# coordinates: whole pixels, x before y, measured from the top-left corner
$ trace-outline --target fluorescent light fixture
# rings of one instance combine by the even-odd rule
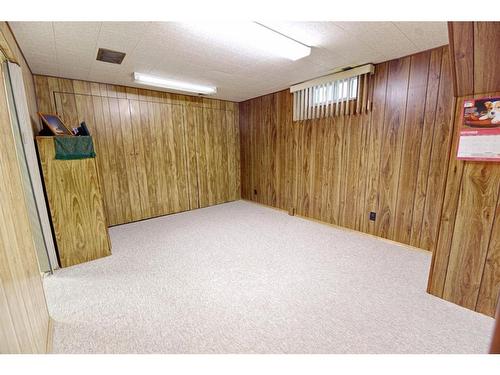
[[[229,49],[231,53],[244,57],[255,55],[256,59],[267,58],[270,56],[275,56],[295,61],[299,59],[310,55],[311,51],[310,47],[275,30],[259,22],[225,21],[199,21],[194,23],[188,23],[182,24],[187,31],[195,34],[195,36],[201,40],[205,40],[219,48]]]
[[[142,73],[134,72],[134,78],[135,82],[146,85],[165,88],[177,91],[188,92],[203,94],[214,94],[217,92],[217,88],[213,86],[207,86],[189,83],[175,80],[167,79],[159,77],[147,75]]]
[[[291,60],[294,61],[310,55],[311,52],[311,48],[268,27],[258,22],[252,22],[253,27],[249,31],[249,37],[253,40],[255,44],[260,45],[262,49],[265,49],[272,53]]]

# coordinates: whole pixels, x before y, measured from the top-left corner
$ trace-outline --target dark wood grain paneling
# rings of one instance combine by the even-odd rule
[[[452,71],[454,75],[455,96],[461,96],[491,92],[500,90],[500,77],[497,66],[500,58],[500,22],[448,22],[450,44],[452,52]]]
[[[376,228],[375,221],[366,221],[366,213],[378,211],[379,198],[378,189],[380,174],[380,160],[382,140],[383,120],[385,115],[388,72],[388,63],[383,63],[377,65],[373,80],[373,105],[368,125],[369,129],[368,144],[368,167],[366,177],[365,209],[361,227],[363,231],[372,234],[376,234]]]
[[[377,65],[367,99],[374,104],[370,113],[292,122],[292,95],[286,90],[240,103],[242,196],[247,199],[288,210],[293,209],[298,214],[432,250],[437,240],[441,203],[446,176],[447,160],[451,143],[451,119],[453,111],[453,98],[448,97],[451,85],[448,49],[445,47]],[[427,227],[433,222],[438,221],[425,237],[426,246],[421,245],[421,230],[424,222]],[[376,222],[369,221],[370,210],[378,213]],[[433,182],[431,188],[427,182],[430,177]]]
[[[406,114],[404,122],[403,141],[402,146],[397,199],[395,212],[394,227],[394,240],[404,243],[410,243],[413,223],[413,210],[416,193],[416,186],[419,169],[419,156],[423,135],[426,95],[428,86],[429,66],[431,52],[412,56],[410,62],[411,66],[408,87]]]
[[[494,315],[500,286],[500,251],[498,235],[498,206],[499,166],[491,163],[473,163],[456,160],[456,154],[463,96],[457,100],[452,95],[454,75],[449,48],[443,47],[377,65],[371,80],[371,93],[367,96],[373,104],[372,111],[363,116],[347,115],[331,118],[292,122],[291,103],[291,93],[284,91],[240,103],[242,198],[289,210],[294,210],[297,214],[358,230],[433,251],[428,292],[489,315]],[[464,78],[471,70],[468,54],[462,68]],[[378,213],[376,222],[367,220],[370,210]],[[464,22],[460,33],[467,35],[471,26]],[[454,59],[462,51],[458,45],[454,52]],[[469,84],[462,80],[460,88]],[[289,188],[274,188],[283,184]],[[493,92],[486,95],[499,96]],[[274,110],[278,116],[269,113]]]
[[[500,22],[474,22],[474,84],[474,93],[485,93],[500,90],[500,75],[498,65],[500,58]]]
[[[425,103],[425,108],[421,132],[420,147],[418,154],[418,172],[415,190],[411,230],[410,244],[414,246],[419,246],[421,237],[423,220],[427,193],[429,170],[431,160],[437,103],[437,98],[439,90],[441,73],[442,59],[442,49],[437,49],[432,51],[430,56]]]
[[[452,89],[450,69],[450,62],[448,50],[443,50],[440,80],[433,131],[432,146],[427,184],[426,200],[423,217],[419,246],[425,249],[434,249],[437,241],[439,228],[440,215],[441,215],[446,182],[447,164],[450,154],[451,141],[453,132],[453,113],[455,105],[455,101],[451,94]]]
[[[447,173],[446,184],[447,187],[445,194],[440,218],[438,242],[432,258],[431,269],[429,275],[428,292],[438,296],[442,298],[445,281],[451,244],[453,238],[453,234],[460,190],[461,181],[463,174],[464,163],[455,157],[458,146],[458,129],[461,119],[463,100],[458,100],[455,108],[453,138]],[[455,188],[447,188],[453,186]]]
[[[456,155],[459,138],[459,128],[461,124],[463,102],[472,96],[458,98],[455,113],[453,138],[444,201],[439,230],[439,239],[433,256],[428,286],[428,291],[433,294],[488,315],[493,316],[495,312],[500,281],[499,264],[500,251],[495,230],[498,216],[498,188],[500,184],[500,167],[494,163],[470,162],[456,159]],[[498,96],[500,92],[492,92],[485,95]],[[472,97],[481,97],[486,94],[477,94]]]
[[[482,277],[478,299],[477,298],[476,310],[485,314],[492,315],[495,311],[499,299],[500,289],[500,186],[499,189],[496,208],[494,215],[495,221],[491,230],[491,236],[489,240],[488,252],[487,254]]]
[[[474,89],[474,56],[473,52],[474,46],[474,22],[449,22],[448,27],[451,53],[452,55],[452,67],[454,88],[456,96],[460,96],[473,93]]]
[[[377,227],[376,233],[381,236],[387,238],[394,238],[394,224],[398,184],[398,179],[400,171],[401,155],[406,107],[408,92],[407,94],[410,69],[410,57],[389,61],[388,72],[388,80],[386,98],[386,106],[382,134],[382,148],[380,158],[380,174],[378,190],[379,200],[377,219],[376,223]],[[402,192],[407,195],[410,192]]]
[[[466,163],[464,170],[464,175],[461,182],[460,193],[447,271],[446,276],[443,298],[471,309],[475,309],[488,250],[500,183],[500,173],[489,164],[483,163]]]

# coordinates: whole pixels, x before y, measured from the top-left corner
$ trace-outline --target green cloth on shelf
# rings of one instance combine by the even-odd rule
[[[78,159],[93,158],[96,156],[93,145],[92,138],[91,136],[61,136],[57,137],[54,137],[55,151],[55,159],[64,160],[73,160]]]

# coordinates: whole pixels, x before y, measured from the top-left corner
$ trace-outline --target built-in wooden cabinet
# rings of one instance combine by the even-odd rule
[[[50,212],[59,255],[60,267],[65,267],[97,259],[111,254],[111,247],[108,233],[100,182],[95,158],[90,158],[74,160],[56,160],[55,155],[54,137],[36,137],[37,145]]]
[[[97,155],[97,164],[102,185],[106,215],[110,226],[236,200],[240,198],[239,134],[237,105],[228,102],[128,88],[123,92],[117,92],[118,87],[79,81],[64,80],[50,77],[35,76],[40,110],[58,113],[68,125],[73,126],[85,120],[93,137]]]

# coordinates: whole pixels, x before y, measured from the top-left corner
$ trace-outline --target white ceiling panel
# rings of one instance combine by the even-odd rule
[[[427,49],[441,46],[448,43],[447,24],[444,22],[395,22],[396,27],[420,49]]]
[[[150,22],[104,22],[101,27],[97,43],[99,47],[104,48],[118,50],[128,54],[132,53],[135,48],[147,32],[150,25]]]
[[[47,71],[46,75],[49,71],[58,75],[59,71],[57,59],[53,25],[49,22],[24,22],[19,24],[16,28],[15,37],[23,41],[21,48],[30,66],[33,71]]]
[[[54,22],[53,24],[56,47],[58,50],[65,51],[91,51],[96,47],[97,39],[101,25],[99,22]]]
[[[409,54],[417,49],[416,45],[402,33],[399,30],[393,23],[389,22],[336,22],[337,25],[354,38],[358,40],[362,40],[365,44],[378,53],[379,58],[387,59],[393,56],[404,56]]]
[[[251,40],[243,41],[233,35],[231,31],[239,25],[234,22],[12,22],[10,24],[34,74],[43,74],[123,85],[143,87],[135,84],[132,77],[134,71],[201,84],[210,84],[218,87],[216,98],[240,101],[286,88],[293,84],[317,77],[345,67],[384,61],[443,45],[448,43],[446,22],[269,22],[264,25],[312,47],[311,55],[293,62],[263,50]],[[98,47],[127,53],[121,66],[96,60]]]

